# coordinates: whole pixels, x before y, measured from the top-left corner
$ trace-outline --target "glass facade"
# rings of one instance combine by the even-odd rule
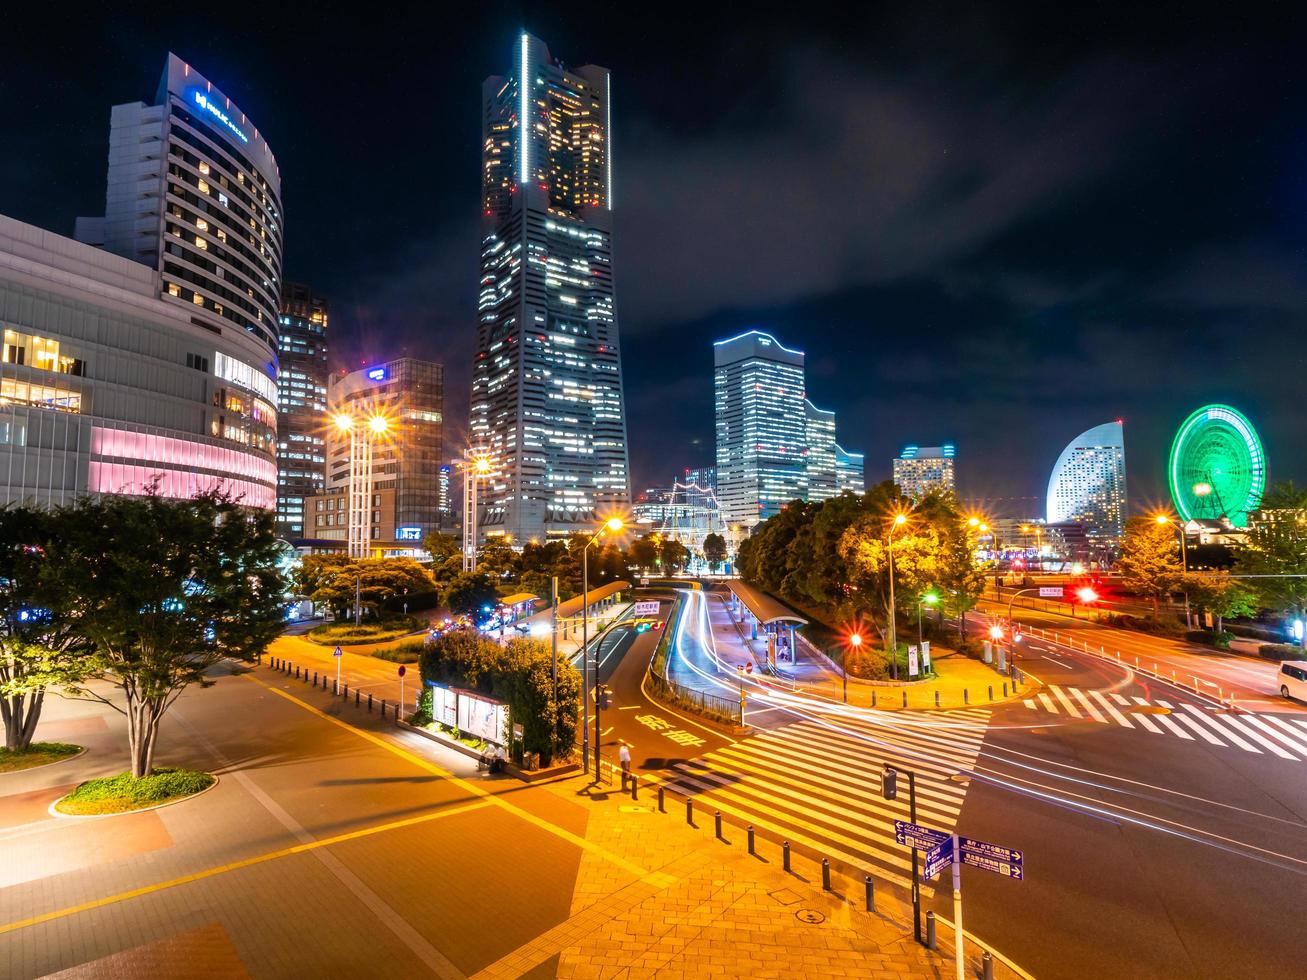
[[[1126,471],[1122,422],[1118,421],[1097,426],[1079,435],[1061,453],[1050,476],[1047,495],[1047,520],[1050,525],[1068,523],[1081,525],[1089,537],[1116,540],[1123,534],[1126,511]]]
[[[861,496],[865,491],[864,454],[846,451],[837,442],[835,450],[837,493],[850,492]]]
[[[902,494],[915,500],[932,490],[952,492],[956,490],[955,458],[956,452],[954,445],[947,444],[936,447],[922,447],[911,445],[905,447],[899,457],[893,460],[892,469],[894,482]]]
[[[773,337],[755,330],[714,344],[714,363],[717,494],[725,522],[749,528],[779,512],[784,505],[795,499],[807,500],[809,490],[807,459],[807,405],[805,396],[804,353],[784,347]]]
[[[305,520],[305,500],[323,491],[325,487],[325,444],[327,417],[328,343],[327,336],[329,315],[327,301],[303,284],[283,283],[279,323],[278,424],[277,466],[278,470],[277,520],[280,535],[290,539],[313,537]]]
[[[806,417],[806,453],[808,476],[808,501],[819,501],[829,499],[837,494],[836,454],[836,421],[834,412],[820,409],[805,399]]]
[[[524,33],[517,48],[513,74],[488,78],[483,86],[483,226],[477,348],[473,374],[469,446],[489,454],[495,466],[481,486],[479,524],[484,535],[506,535],[517,541],[568,534],[594,525],[599,515],[628,506],[630,497],[626,429],[612,267],[610,110],[608,70],[590,65],[571,71],[553,60],[543,42]]]

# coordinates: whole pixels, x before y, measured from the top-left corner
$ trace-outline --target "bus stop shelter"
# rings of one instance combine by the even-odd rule
[[[792,664],[795,659],[795,631],[808,624],[807,620],[773,597],[739,580],[728,580],[726,584],[731,593],[727,605],[733,616],[748,628],[752,639],[758,639],[760,628],[767,640],[767,654],[769,663],[775,667],[778,653]]]

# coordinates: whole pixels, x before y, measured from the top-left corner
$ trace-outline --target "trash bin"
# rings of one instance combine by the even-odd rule
[[[523,755],[523,768],[527,771],[536,771],[540,769],[540,754],[537,752],[525,752]]]

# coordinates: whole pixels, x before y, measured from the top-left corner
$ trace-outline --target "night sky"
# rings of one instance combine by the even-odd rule
[[[487,3],[283,14],[282,6],[114,4],[115,14],[8,12],[0,97],[0,212],[70,236],[75,215],[103,213],[109,108],[116,103],[152,99],[169,48],[225,90],[266,136],[282,169],[288,279],[308,282],[331,299],[334,356],[348,366],[405,353],[445,363],[449,452],[462,447],[473,343],[478,247],[480,81],[510,70],[517,31],[532,30],[567,64],[601,63],[613,70],[616,276],[635,490],[713,460],[712,341],[756,326],[807,352],[809,397],[838,414],[839,442],[867,454],[868,481],[889,477],[890,459],[904,443],[955,442],[962,495],[1002,515],[1040,514],[1048,473],[1061,447],[1084,428],[1124,417],[1131,499],[1137,509],[1163,501],[1165,452],[1182,418],[1205,401],[1226,401],[1246,412],[1264,436],[1271,479],[1307,480],[1307,417],[1302,396],[1307,356],[1307,26],[1287,3],[1264,15],[1238,4],[1208,14],[1191,4],[1106,6],[1038,4],[1029,9],[898,4],[857,13],[810,4],[715,14],[704,5],[570,3],[568,10]]]

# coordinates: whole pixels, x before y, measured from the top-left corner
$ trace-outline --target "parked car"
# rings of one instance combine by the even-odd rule
[[[1307,661],[1282,661],[1278,677],[1280,694],[1284,697],[1299,700],[1307,700]]]

